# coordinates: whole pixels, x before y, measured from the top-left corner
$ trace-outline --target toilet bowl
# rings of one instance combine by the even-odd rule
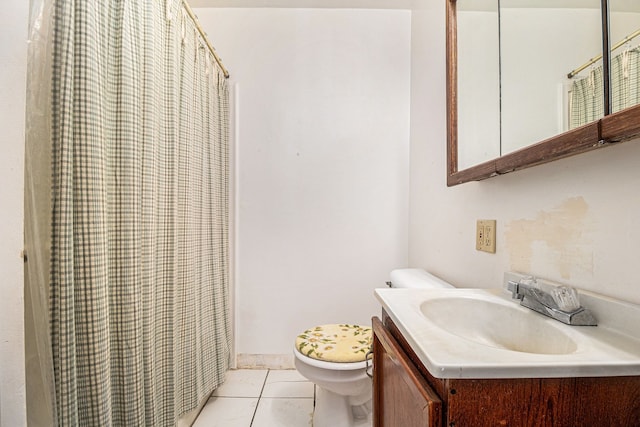
[[[343,324],[330,324],[307,329],[297,337],[294,349],[294,359],[296,368],[301,375],[317,385],[316,392],[316,401],[313,418],[313,427],[367,427],[372,425],[372,380],[369,375],[372,365],[370,350],[371,346],[371,328],[362,326]],[[402,269],[392,271],[390,286],[401,288],[440,288],[453,286],[420,269]]]
[[[320,361],[307,357],[295,350],[295,366],[300,374],[317,385],[316,394],[316,403],[313,418],[314,427],[340,427],[371,426],[371,419],[372,379],[366,375],[366,362],[359,362],[341,363]]]
[[[371,426],[372,379],[367,375],[367,368],[371,366],[371,328],[357,325],[332,324],[319,326],[306,330],[297,337],[294,352],[295,366],[299,373],[317,386],[316,393],[316,405],[314,410],[313,423],[314,427],[340,427]]]
[[[356,406],[364,404],[371,399],[371,379],[367,374],[367,366],[371,367],[371,362],[367,363],[366,361],[345,363],[320,361],[305,356],[297,350],[294,350],[296,368],[303,376],[311,381],[315,384],[327,390],[340,395],[347,396],[351,406]]]

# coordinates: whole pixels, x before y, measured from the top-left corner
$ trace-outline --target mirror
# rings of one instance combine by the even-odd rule
[[[459,125],[458,130],[459,147],[458,165],[461,169],[473,166],[501,155],[500,136],[500,50],[498,0],[458,0],[457,4],[458,88],[458,122],[464,125]]]
[[[637,72],[625,80],[626,85],[618,90],[615,82],[611,83],[613,106],[622,105],[604,118],[604,92],[609,93],[607,76],[609,71],[602,60],[583,66],[602,52],[603,38],[608,43],[608,19],[602,19],[599,0],[563,0],[561,6],[559,0],[500,0],[500,10],[497,0],[447,0],[447,60],[448,186],[474,180],[479,180],[587,151],[615,142],[632,138],[640,133],[640,106],[628,107],[640,104],[640,96],[623,104],[621,93],[626,91],[636,95],[640,90]],[[612,39],[620,39],[640,27],[640,3],[635,0],[609,0],[611,4],[610,20]],[[626,43],[624,65],[635,55],[634,44]],[[612,72],[617,63],[615,49],[611,61]],[[499,51],[489,41],[498,38]],[[568,74],[578,68],[576,75],[569,79]]]
[[[575,78],[582,80],[582,74],[588,74],[588,83],[584,99],[572,95],[572,82],[566,75],[586,61],[602,52],[600,0],[582,0],[577,4],[563,0],[546,1],[542,0],[500,0],[501,68],[501,115],[502,155],[509,153],[564,132],[576,126],[571,126],[570,117],[573,105],[569,100],[576,100],[575,109],[582,111],[585,105],[591,105],[594,99],[603,100],[603,84],[602,73],[591,73],[589,68]],[[578,124],[582,125],[602,117],[603,113],[596,114]]]

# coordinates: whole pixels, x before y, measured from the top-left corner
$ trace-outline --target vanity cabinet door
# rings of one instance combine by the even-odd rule
[[[442,402],[435,392],[431,388],[396,341],[386,330],[378,318],[374,317],[372,321],[374,333],[374,367],[373,371],[374,381],[374,427],[440,427],[442,422]]]

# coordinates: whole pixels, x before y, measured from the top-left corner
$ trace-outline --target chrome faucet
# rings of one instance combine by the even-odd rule
[[[528,308],[552,318],[568,325],[589,326],[597,326],[597,321],[591,312],[580,305],[577,296],[577,292],[574,288],[560,287],[553,287],[551,293],[545,291],[539,288],[534,278],[529,277],[518,281],[508,281],[507,288],[512,294],[512,298],[520,300],[520,305]]]

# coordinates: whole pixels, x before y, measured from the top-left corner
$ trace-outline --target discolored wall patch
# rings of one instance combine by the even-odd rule
[[[505,238],[510,260],[510,267],[512,271],[528,272],[539,271],[536,265],[553,265],[563,279],[571,279],[571,273],[577,271],[593,273],[593,253],[591,240],[588,236],[591,226],[588,214],[589,207],[583,197],[574,197],[566,200],[561,204],[550,211],[540,211],[534,219],[522,219],[510,221],[506,227]]]

